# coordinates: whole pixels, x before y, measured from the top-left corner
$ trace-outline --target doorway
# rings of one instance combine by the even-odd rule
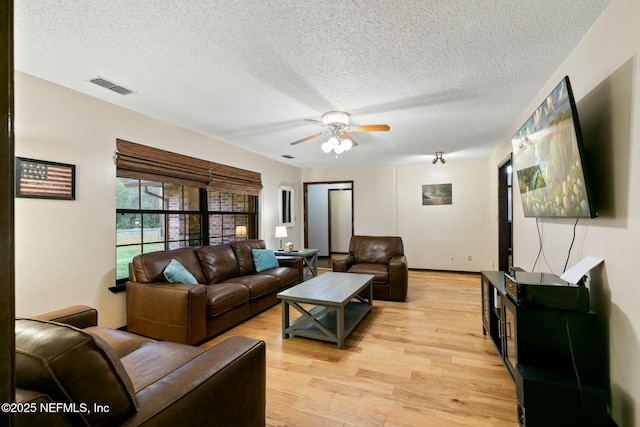
[[[498,269],[501,271],[508,271],[513,265],[513,242],[512,199],[513,201],[512,186],[512,156],[511,154],[498,165],[498,240],[499,244],[498,253]]]
[[[353,234],[354,227],[353,222],[354,215],[353,198],[353,181],[339,181],[337,182],[326,182],[304,183],[304,246],[309,248],[318,249],[319,262],[326,264],[333,254],[347,253],[350,238]]]
[[[331,256],[338,254],[346,254],[349,250],[350,239],[353,234],[353,208],[352,203],[353,197],[353,193],[352,189],[329,189],[329,251]]]

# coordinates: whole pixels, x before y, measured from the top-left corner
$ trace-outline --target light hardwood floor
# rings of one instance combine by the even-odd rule
[[[344,350],[338,350],[334,344],[298,337],[283,340],[281,336],[281,305],[276,306],[203,345],[210,346],[232,335],[243,335],[265,340],[267,347],[266,425],[273,426],[319,427],[324,426],[435,426],[517,426],[515,388],[491,340],[482,334],[479,275],[417,271],[409,271],[410,282],[407,302],[374,301],[374,308],[347,338]]]

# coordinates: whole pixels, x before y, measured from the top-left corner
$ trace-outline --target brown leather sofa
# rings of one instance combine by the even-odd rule
[[[348,254],[333,260],[333,271],[375,275],[373,283],[373,291],[374,299],[406,301],[408,286],[408,266],[404,251],[402,239],[396,236],[351,236]]]
[[[20,406],[15,422],[17,426],[210,426],[265,426],[266,376],[265,342],[245,337],[232,337],[208,349],[169,342],[158,342],[126,332],[97,326],[97,310],[84,306],[75,306],[29,319],[17,319],[15,324],[16,360],[16,404]]]
[[[264,240],[242,240],[222,245],[180,249],[142,254],[135,257],[130,266],[130,277],[126,287],[127,330],[156,339],[194,345],[246,320],[277,303],[277,293],[304,280],[302,258],[278,258],[279,266],[257,273],[251,249],[265,249]],[[198,284],[169,283],[162,272],[173,258],[178,261],[196,278]]]

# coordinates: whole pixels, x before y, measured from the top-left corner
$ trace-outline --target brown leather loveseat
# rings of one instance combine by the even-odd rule
[[[156,339],[194,345],[248,319],[278,302],[277,293],[304,280],[302,258],[277,258],[278,266],[257,272],[252,250],[265,250],[264,240],[240,240],[228,244],[161,251],[137,255],[130,265],[130,279],[126,286],[127,330]],[[197,283],[169,283],[164,273],[171,260],[177,260],[193,277]]]
[[[404,251],[402,239],[396,236],[356,236],[351,237],[348,254],[333,260],[333,271],[376,275],[373,282],[373,294],[375,299],[402,301],[406,299],[408,287],[408,266]]]
[[[16,426],[23,426],[204,426],[265,426],[266,377],[265,345],[263,341],[245,337],[231,337],[208,349],[169,342],[158,342],[126,332],[97,326],[97,310],[84,306],[75,306],[30,319],[16,319],[15,328],[16,358]]]

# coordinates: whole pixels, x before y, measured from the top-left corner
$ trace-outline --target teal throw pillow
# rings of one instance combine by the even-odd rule
[[[256,270],[258,272],[278,267],[279,264],[273,250],[263,249],[252,249],[252,254]]]
[[[198,283],[196,279],[178,260],[172,259],[165,269],[163,273],[166,279],[171,283],[179,283],[196,284]]]

